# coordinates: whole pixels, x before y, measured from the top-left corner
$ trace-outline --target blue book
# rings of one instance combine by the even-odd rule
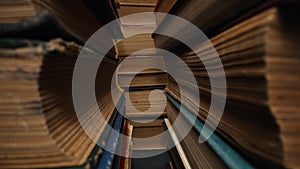
[[[255,167],[250,163],[242,156],[230,145],[228,144],[221,138],[215,133],[214,133],[208,138],[207,143],[227,166],[228,168],[233,169],[242,169],[240,168],[247,169],[254,169]],[[181,112],[185,119],[200,133],[203,127],[204,127],[204,123],[198,119],[195,121],[193,114],[190,110],[183,105],[182,105],[169,94],[167,92],[166,95],[169,101],[179,110],[181,110]],[[210,128],[206,127],[205,126],[205,130],[207,130],[207,132],[203,132],[204,134],[207,133],[211,133]],[[204,135],[202,137],[206,138],[209,136]]]
[[[105,128],[100,137],[97,144],[102,146],[100,147],[102,147],[106,146],[107,140],[108,142],[109,135],[113,126],[113,125],[115,122],[118,112],[117,108],[115,108],[113,111],[113,112],[108,122],[106,123],[108,123],[105,127]],[[119,101],[117,106],[116,107],[120,107],[122,96]]]
[[[122,97],[122,98],[119,110],[113,126],[113,130],[110,132],[105,149],[100,159],[98,164],[97,169],[110,169],[112,165],[114,158],[114,153],[116,150],[119,138],[119,134],[122,127],[123,121],[123,115],[125,111],[124,97]]]

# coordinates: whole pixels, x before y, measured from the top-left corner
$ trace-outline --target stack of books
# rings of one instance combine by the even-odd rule
[[[75,63],[80,51],[84,50],[86,54],[97,60],[98,53],[91,49],[82,48],[82,44],[89,36],[106,22],[116,18],[110,18],[105,15],[94,15],[90,7],[93,1],[74,0],[70,1],[36,1],[37,7],[30,1],[1,1],[0,46],[1,71],[0,80],[0,112],[2,122],[0,128],[1,132],[0,137],[0,168],[54,168],[58,167],[73,168],[91,168],[96,165],[99,157],[103,151],[84,131],[76,115],[72,98],[72,80]],[[97,104],[87,108],[86,116],[92,118],[95,113],[95,106],[99,107],[104,117],[108,120],[112,118],[115,107],[111,98],[110,85],[114,72],[118,65],[118,61],[116,60],[112,50],[102,62],[101,69],[107,72],[98,72],[95,86],[102,86],[97,89]],[[99,138],[104,132],[105,124],[99,124],[101,130],[97,131]],[[109,7],[99,6],[98,10]],[[116,9],[108,8],[112,13]],[[74,8],[70,3],[78,5]],[[80,18],[73,18],[78,14]]]
[[[145,168],[154,168],[163,166],[170,161],[168,156],[165,152],[162,156],[157,156],[151,157],[151,154],[159,154],[167,151],[166,142],[163,136],[156,139],[148,139],[149,137],[153,137],[164,132],[162,124],[162,118],[166,117],[166,100],[164,94],[164,89],[168,80],[166,72],[164,70],[164,63],[161,56],[130,56],[123,59],[119,66],[117,73],[117,82],[123,89],[126,100],[125,103],[126,108],[125,112],[125,116],[133,125],[133,130],[132,137],[137,139],[133,140],[132,154],[134,158],[131,159],[133,168],[138,168],[151,161],[157,158],[161,158],[161,161],[157,161],[156,163],[150,164]],[[150,67],[161,67],[162,70]],[[139,156],[144,158],[138,158]]]
[[[1,80],[1,118],[3,122],[1,126],[1,148],[2,146],[1,158],[7,160],[1,160],[1,164],[7,168],[27,168],[83,165],[96,145],[90,140],[81,127],[78,121],[74,110],[72,98],[72,75],[76,59],[81,47],[75,44],[61,40],[55,40],[47,42],[39,42],[24,40],[11,40],[2,40],[2,43],[9,47],[1,47]],[[114,108],[109,100],[106,105],[101,105],[101,110],[108,110],[104,113],[110,114]],[[109,99],[109,95],[104,90],[101,94],[106,95],[98,101],[103,103],[103,99]],[[86,113],[95,113],[91,111]]]
[[[130,55],[136,55],[134,53],[144,49],[151,48],[155,48],[153,39],[151,37],[152,32],[155,30],[156,26],[155,19],[154,15],[137,15],[137,13],[146,12],[153,12],[155,5],[155,0],[119,0],[119,6],[118,11],[123,32],[125,38],[119,40],[119,41],[116,45],[118,49],[118,53],[119,57],[126,57]],[[154,52],[149,51],[141,53],[144,55],[153,55]]]
[[[299,46],[300,42],[299,1],[254,0],[250,1],[233,0],[229,1],[197,0],[182,1],[178,0],[103,0],[1,0],[0,5],[0,145],[0,168],[83,168],[107,168],[118,169],[141,168],[166,168],[170,169],[217,168],[300,168],[300,113]],[[73,90],[72,84],[74,68],[80,51],[84,51],[92,63],[98,62],[98,58],[103,55],[101,50],[108,45],[115,46],[106,53],[100,65],[95,81],[95,88],[96,103],[85,108],[83,124],[78,118],[72,94]],[[153,12],[169,13],[183,18],[195,25],[208,36],[207,40],[200,39],[172,19],[158,15],[145,17],[122,18],[113,30],[109,30],[103,39],[107,39],[108,43],[97,42],[95,46],[82,47],[91,35],[106,24],[120,17],[139,12]],[[169,67],[177,71],[186,70],[183,65],[167,62],[172,58],[152,49],[156,47],[171,52],[179,57],[189,67],[195,78],[197,84],[193,84],[184,76],[175,78],[167,73]],[[177,36],[198,43],[190,48],[174,38],[154,33],[168,31]],[[222,105],[222,100],[226,100],[223,116],[219,118],[218,106],[213,107],[212,100]],[[107,123],[94,123],[94,119],[99,118],[98,107]],[[89,124],[94,132],[91,139],[84,127]],[[218,124],[215,132],[210,124],[214,124],[217,120]],[[89,73],[90,67],[86,66],[83,73]],[[225,75],[226,84],[223,83],[222,75]],[[201,96],[198,104],[197,92]],[[163,137],[153,137],[164,133]],[[131,37],[122,41],[123,37]],[[84,78],[89,74],[81,74]],[[204,144],[199,142],[205,138]],[[130,36],[137,33],[141,35]]]
[[[176,54],[189,66],[197,80],[198,86],[193,86],[183,77],[177,81],[170,78],[166,90],[169,102],[167,112],[171,125],[175,120],[180,108],[184,107],[186,111],[180,113],[185,114],[181,124],[191,122],[190,117],[196,113],[198,119],[194,125],[194,129],[187,135],[181,143],[192,168],[220,168],[224,167],[235,168],[245,167],[250,168],[262,167],[267,168],[299,168],[300,164],[298,160],[300,156],[299,139],[299,102],[297,101],[300,97],[299,88],[299,65],[300,61],[298,45],[300,41],[299,23],[298,18],[299,3],[292,1],[281,2],[269,1],[253,1],[249,2],[243,1],[204,1],[194,0],[190,1],[178,1],[169,12],[189,21],[194,24],[208,36],[217,53],[217,55],[207,40],[193,46],[196,50],[192,51],[180,42],[168,37],[157,34],[153,35],[156,47],[171,51]],[[197,143],[201,129],[209,113],[214,121],[218,115],[214,107],[210,108],[212,95],[219,99],[226,99],[225,109],[216,131],[204,144]],[[194,37],[187,33],[180,35],[185,31],[176,28],[172,20],[165,19],[166,24],[159,25],[157,30],[162,31],[172,28],[178,36]],[[227,86],[220,83],[211,84],[211,80],[219,82],[223,69],[219,66],[223,66],[225,72]],[[200,103],[195,102],[197,97],[192,91],[197,87],[200,94]],[[178,136],[182,135],[180,129],[173,128]],[[226,88],[227,96],[217,90]],[[180,103],[182,97],[189,101],[186,103]],[[180,91],[177,82],[185,87]],[[212,94],[212,87],[217,92]],[[220,58],[222,65],[217,64]],[[170,65],[166,62],[166,67],[175,65]],[[200,106],[199,110],[196,105]]]

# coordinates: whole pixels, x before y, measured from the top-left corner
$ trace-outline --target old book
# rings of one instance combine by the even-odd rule
[[[198,140],[197,141],[204,138],[207,138],[206,142],[203,144],[207,144],[210,147],[213,152],[217,154],[224,164],[229,168],[240,168],[238,167],[242,166],[245,168],[255,168],[256,166],[252,164],[250,160],[242,156],[232,145],[228,144],[226,140],[218,135],[219,134],[213,133],[208,137],[207,135],[211,132],[211,128],[206,126],[204,126],[204,122],[200,120],[195,116],[193,112],[192,112],[183,105],[176,101],[173,97],[168,94],[166,94],[171,105],[169,105],[175,107],[178,112],[180,109],[180,117],[178,114],[175,120],[179,120],[179,127],[177,126],[174,127],[180,128],[180,133],[178,133],[178,137],[182,138],[183,134],[187,132],[189,128],[189,127],[193,127],[191,129],[195,131],[199,134]],[[205,132],[201,131],[205,129]],[[198,144],[202,144],[199,141]],[[167,112],[170,113],[174,113],[174,112]],[[176,110],[172,109],[172,111]]]
[[[155,7],[154,12],[166,13],[170,13],[169,12],[175,4],[177,0],[158,0]],[[156,24],[159,25],[161,25],[159,24],[163,21],[164,17],[159,16],[161,15],[156,15]]]
[[[137,51],[150,48],[154,48],[154,42],[151,36],[152,33],[156,28],[155,18],[154,15],[136,14],[143,12],[152,12],[154,8],[154,4],[151,6],[144,6],[138,3],[140,5],[132,4],[133,3],[127,4],[121,3],[119,11],[120,16],[120,20],[123,32],[123,34],[126,39],[119,39],[117,44],[118,52],[120,57],[125,57],[132,54]],[[141,55],[154,55],[154,52],[146,52]],[[132,16],[126,16],[130,14]]]
[[[140,71],[145,72],[162,72],[166,70],[164,60],[162,56],[144,55],[138,55],[137,56],[127,57],[125,58],[121,58],[121,62],[118,69],[118,73],[139,73]],[[154,67],[159,67],[162,69],[158,69]]]
[[[83,45],[84,43],[81,39],[77,38],[73,33],[65,29],[64,27],[58,19],[52,14],[47,11],[43,10],[41,10],[33,16],[28,17],[24,19],[15,22],[5,23],[1,23],[0,21],[0,36],[3,38],[7,38],[11,39],[13,38],[20,39],[24,39],[44,41],[48,41],[56,38],[60,38],[65,40],[68,41],[72,41],[77,43],[78,44]],[[44,33],[47,32],[47,34]]]
[[[131,123],[133,126],[134,127],[157,127],[162,126],[163,120],[161,119],[158,119],[154,120],[151,122],[144,121],[140,120],[138,120],[142,122],[137,122],[131,121]]]
[[[200,119],[205,120],[207,116],[210,105],[212,84],[211,86],[209,79],[218,80],[221,69],[216,64],[216,60],[221,59],[225,71],[227,86],[214,86],[216,89],[226,87],[227,91],[226,105],[224,113],[217,130],[220,134],[234,145],[246,156],[257,164],[266,167],[275,167],[298,168],[300,164],[298,161],[300,149],[298,147],[299,130],[298,119],[299,104],[296,100],[300,97],[298,72],[300,71],[298,66],[299,60],[296,56],[300,54],[296,47],[299,42],[299,24],[296,19],[299,15],[295,13],[294,7],[279,8],[273,7],[242,22],[210,39],[212,43],[217,51],[219,56],[212,54],[206,42],[199,44],[195,52],[184,53],[181,57],[190,67],[194,74],[197,78],[198,86],[192,86],[182,79],[180,82],[185,86],[183,90],[184,95],[189,101],[186,105],[189,109],[196,113],[197,112]],[[175,81],[170,79],[166,91],[179,100],[180,93],[177,85]],[[192,93],[195,88],[199,88],[201,100],[200,106],[200,110],[196,110],[195,96]],[[224,93],[215,93],[218,98],[224,98]],[[203,60],[207,61],[208,68],[203,65]],[[213,72],[208,76],[207,68]],[[201,61],[194,53],[201,55]],[[213,117],[215,111],[211,111]]]
[[[147,4],[155,6],[153,5],[155,5],[157,0],[118,0],[120,4]]]
[[[168,13],[172,8],[175,5],[176,1],[177,0],[158,0],[156,3],[156,5],[154,11],[155,12]],[[159,25],[158,23],[157,25]]]
[[[174,144],[174,149],[177,149],[175,150],[176,155],[174,154],[173,153],[173,158],[176,158],[172,161],[174,162],[176,167],[179,168],[179,167],[182,168],[191,169],[191,167],[182,147],[179,142],[177,135],[173,129],[171,124],[169,120],[168,119],[164,119],[164,125],[166,129],[167,130],[168,130],[170,137],[170,142],[168,144],[169,151],[173,151],[171,148]],[[179,157],[177,157],[176,159],[177,153]],[[172,152],[171,153],[172,156]]]
[[[167,75],[165,72],[165,66],[162,57],[158,56],[131,56],[133,57],[128,57],[120,63],[120,65],[117,72],[117,83],[118,83],[120,87],[125,88],[154,86],[163,86],[167,84],[167,79],[168,81]],[[131,81],[129,80],[133,77]]]
[[[133,132],[132,137],[137,138],[149,138],[146,140],[135,140],[135,142],[133,144],[133,151],[154,150],[164,150],[166,149],[166,145],[165,140],[163,137],[159,137],[151,139],[150,138],[154,136],[158,135],[164,132],[164,130],[162,126],[158,126],[160,127],[141,127],[133,128]]]
[[[79,166],[85,163],[95,146],[95,143],[86,135],[79,122],[75,113],[72,97],[72,77],[75,61],[82,47],[75,44],[57,39],[49,42],[18,40],[12,39],[10,40],[1,40],[0,55],[1,62],[0,91],[0,113],[2,122],[0,126],[0,146],[1,150],[0,157],[1,168],[41,168],[58,167]],[[94,106],[99,107],[105,118],[110,118],[114,107],[108,85],[103,86],[103,81],[97,78],[96,83],[100,88],[95,91],[100,105],[92,105],[86,110],[87,117],[92,117],[95,112]],[[107,60],[102,63],[102,70],[105,70],[106,77],[110,80],[117,64]],[[104,124],[98,124],[103,126],[95,134],[100,136],[104,128]],[[96,54],[90,50],[85,51],[92,56],[96,56]],[[97,76],[104,76],[101,73]]]
[[[136,13],[143,12],[153,12],[154,8],[155,8],[156,0],[148,0],[144,1],[140,0],[120,0],[119,3],[119,7],[118,12],[120,16],[120,17]]]
[[[94,15],[95,13],[91,8],[94,1],[90,0],[80,1],[82,0],[64,1],[55,0],[53,1],[38,1],[32,0],[37,6],[47,10],[51,12],[55,15],[63,22],[67,29],[71,31],[83,40],[89,39],[92,34],[109,21],[116,19],[116,16],[112,16],[109,18],[104,18],[109,16],[97,14],[100,16]],[[98,6],[100,12],[102,8],[108,8],[112,14],[114,11],[113,6],[108,5],[104,6]],[[112,36],[111,34],[108,36]],[[110,3],[105,3],[108,4]]]
[[[179,110],[170,102],[168,102],[167,106],[168,118],[170,122],[173,126],[172,127],[178,138],[182,138],[182,136],[187,135],[183,138],[183,139],[180,143],[188,159],[188,161],[192,168],[227,168],[227,167],[218,155],[213,150],[210,146],[206,143],[199,144],[198,140],[199,138],[199,133],[194,129],[191,130],[186,134],[186,128],[184,127],[179,127],[182,126],[186,126],[190,125],[187,120],[181,117],[182,118],[177,119],[178,117],[178,112]],[[176,122],[180,122],[175,126],[174,124],[175,120],[179,120]]]
[[[145,51],[141,53],[141,49],[142,50],[150,48],[155,48],[153,39],[152,38],[150,33],[148,34],[142,34],[130,37],[123,40],[116,44],[118,49],[119,57],[123,57],[140,55],[149,55],[147,56],[155,55],[155,51],[153,50]],[[141,28],[142,27],[137,26],[135,26],[139,28],[133,29],[134,31],[138,31],[138,29],[148,29],[146,26]],[[130,27],[130,25],[127,25],[125,26]],[[136,54],[135,53],[135,52],[140,52]],[[124,67],[129,67],[127,66],[126,66]]]
[[[156,72],[143,72],[136,75],[130,83],[130,87],[138,87],[153,86],[157,86],[166,85],[168,80],[167,75],[165,72],[160,72],[154,71]],[[118,84],[123,88],[127,88],[129,87],[127,82],[129,81],[127,79],[131,78],[131,77],[136,74],[126,73],[118,73]]]
[[[141,120],[143,121],[143,119],[146,120],[150,118],[159,117],[165,116],[166,114],[165,110],[166,100],[162,97],[162,93],[151,93],[152,90],[136,90],[138,91],[133,91],[125,92],[126,100],[126,114],[125,112],[126,117]],[[151,103],[150,101],[151,98]]]
[[[156,4],[144,4],[128,3],[120,3],[120,6],[118,10],[120,17],[136,13],[145,12],[153,12],[155,5]]]
[[[35,16],[38,12],[38,8],[37,10],[32,4],[30,0],[4,0],[0,1],[0,23],[11,23],[18,22],[25,19]]]
[[[115,6],[111,3],[113,3],[113,1],[108,0],[104,3],[99,4],[99,2],[92,0],[83,0],[85,1],[77,0],[66,0],[62,1],[58,0],[44,0],[46,1],[33,0],[33,3],[39,8],[44,9],[50,12],[58,18],[61,22],[65,29],[71,32],[78,38],[85,42],[99,29],[107,23],[116,19],[117,19],[118,14],[111,14],[116,12]],[[120,26],[119,22],[114,22],[116,23],[112,29],[106,30],[105,29],[106,33],[101,37],[104,41],[97,40],[92,44],[90,44],[89,48],[93,49],[93,50],[108,56],[115,58],[117,57],[117,53],[115,47],[114,49],[115,39],[123,37]],[[104,53],[104,47],[111,49],[108,53]],[[102,12],[108,11],[108,15]],[[100,11],[99,13],[96,11]]]
[[[119,3],[119,7],[118,11],[123,32],[125,39],[119,39],[117,45],[119,57],[126,57],[132,54],[137,51],[149,48],[154,48],[154,42],[151,36],[152,32],[156,29],[155,19],[154,15],[149,15],[139,14],[137,13],[148,12],[146,13],[153,12],[155,5],[155,0],[149,0],[145,1],[141,0],[121,0]],[[142,55],[154,55],[154,52],[146,52]]]
[[[233,20],[239,17],[251,9],[258,7],[264,3],[268,3],[270,5],[264,5],[267,6],[273,5],[275,1],[269,1],[255,0],[250,2],[237,0],[231,1],[196,0],[189,1],[177,1],[169,12],[170,14],[178,16],[190,22],[199,28],[203,32],[210,37],[221,27],[227,24]],[[180,43],[174,39],[154,33],[153,37],[155,41],[156,47],[172,51],[178,50],[182,50],[184,46]],[[157,28],[157,32],[171,31],[180,36],[181,34],[184,35],[186,28],[178,26],[178,22],[173,19],[169,17],[166,17]],[[190,37],[193,38],[193,36]]]

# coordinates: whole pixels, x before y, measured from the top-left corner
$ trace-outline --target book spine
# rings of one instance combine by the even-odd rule
[[[130,167],[131,160],[131,156],[132,154],[131,155],[132,146],[131,148],[132,140],[132,135],[133,129],[133,125],[130,125],[129,123],[128,130],[128,136],[126,148],[125,161],[124,169],[129,169]]]
[[[122,146],[121,158],[119,168],[120,169],[124,168],[125,156],[127,141],[126,137],[124,137],[128,135],[128,120],[125,120],[124,131],[123,135],[124,135],[123,139]]]
[[[175,132],[172,127],[171,124],[168,119],[164,119],[164,122],[168,130],[173,142],[174,143],[180,157],[182,161],[185,168],[187,169],[191,169],[193,167],[191,167],[187,158],[182,147],[181,146]]]

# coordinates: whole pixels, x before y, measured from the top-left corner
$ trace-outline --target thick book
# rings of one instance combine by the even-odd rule
[[[194,114],[183,105],[182,105],[178,102],[172,97],[170,95],[166,94],[170,103],[169,108],[170,106],[170,109],[168,113],[175,113],[175,112],[180,110],[180,112],[183,118],[181,118],[177,116],[177,118],[181,120],[180,123],[181,121],[182,126],[186,126],[186,121],[189,125],[193,126],[193,129],[197,131],[199,133],[205,133],[202,135],[200,134],[198,139],[195,138],[195,136],[193,141],[197,141],[201,138],[207,138],[206,144],[210,147],[213,152],[211,152],[211,154],[216,153],[219,157],[227,167],[233,169],[237,169],[241,166],[246,169],[251,169],[255,168],[252,164],[235,149],[224,140],[215,133],[214,133],[209,137],[205,134],[210,132],[211,129],[208,127],[205,128],[206,132],[202,132],[202,129],[204,129],[204,122],[203,122],[198,119],[194,119]]]
[[[79,39],[85,42],[98,30],[109,22],[114,20],[118,18],[115,7],[114,1],[109,0],[105,0],[105,2],[98,2],[95,0],[63,0],[65,1],[57,0],[42,0],[44,1],[36,0],[32,0],[35,6],[39,8],[44,9],[48,11],[57,17],[64,27],[67,30],[71,32]],[[113,28],[104,30],[106,33],[100,38],[105,39],[104,42],[100,40],[96,40],[92,45],[91,43],[89,47],[96,51],[105,55],[104,51],[104,47],[111,49],[107,55],[116,59],[117,55],[117,50],[114,48],[115,40],[123,37],[123,36],[119,22],[115,22]]]
[[[265,9],[266,8],[273,5],[276,1],[271,0],[269,1],[258,0],[246,1],[241,1],[237,0],[227,1],[201,0],[196,0],[184,1],[178,0],[173,6],[169,12],[169,14],[175,15],[184,19],[188,21],[198,27],[206,36],[211,37],[222,27],[228,24],[246,13],[251,10],[258,8],[263,5]],[[178,41],[170,37],[160,35],[155,33],[157,32],[171,31],[175,34],[179,36],[184,35],[187,29],[183,27],[171,18],[166,16],[160,23],[157,28],[153,35],[156,47],[172,51],[188,49]],[[198,38],[191,35],[190,38]]]
[[[117,45],[119,57],[123,57],[141,55],[149,55],[147,56],[155,55],[155,51],[154,50],[144,51],[140,51],[142,50],[150,48],[155,48],[153,39],[151,38],[151,34],[149,33],[147,34],[141,34],[134,36],[129,37],[121,41],[116,44]],[[144,32],[144,30],[149,30],[149,32],[152,31],[153,27],[153,25],[147,26],[149,25],[142,26],[144,25],[127,25],[123,24],[124,32],[131,29],[135,32],[142,30],[141,32]],[[130,33],[131,33],[131,31],[127,31]]]
[[[0,126],[0,146],[1,150],[0,157],[0,162],[1,168],[42,168],[59,167],[80,166],[85,163],[95,146],[95,143],[90,139],[82,128],[77,118],[74,108],[72,97],[72,76],[76,59],[82,47],[71,42],[68,42],[58,39],[47,42],[11,39],[1,40],[0,47],[1,58],[0,69],[1,73],[0,80],[0,112],[2,122]],[[88,107],[86,113],[87,117],[93,117],[92,115],[96,113],[94,107],[99,107],[105,118],[110,118],[114,108],[114,105],[111,98],[110,87],[107,85],[96,90],[99,104]],[[107,82],[111,80],[113,71],[118,65],[109,60],[104,60],[102,66]],[[98,124],[102,126],[96,134],[100,136],[104,128],[104,124]],[[96,80],[96,86],[103,86],[103,80]],[[91,56],[97,54],[89,50],[87,50]]]
[[[85,43],[81,39],[77,37],[71,32],[65,29],[64,27],[58,19],[52,14],[45,10],[41,10],[35,15],[15,22],[3,23],[0,22],[0,34],[1,38],[10,38],[34,40],[44,41],[48,41],[56,38],[60,38],[65,40],[67,41],[71,41],[75,42],[80,45],[82,45]]]
[[[30,0],[1,0],[0,3],[0,23],[14,23],[34,16],[38,13],[38,9],[35,8],[32,4]]]
[[[192,112],[197,113],[200,119],[205,120],[208,114],[211,103],[211,87],[217,89],[226,87],[227,93],[225,109],[217,130],[223,137],[236,147],[246,156],[257,164],[267,167],[276,167],[299,168],[298,155],[300,150],[296,141],[299,136],[298,127],[298,118],[299,104],[296,100],[300,99],[299,88],[299,58],[295,57],[300,54],[296,47],[300,43],[299,34],[299,24],[296,18],[300,15],[294,12],[295,7],[289,7],[283,8],[273,7],[258,14],[240,23],[210,39],[219,55],[212,54],[212,49],[208,47],[206,42],[199,44],[196,51],[186,53],[180,56],[191,69],[197,78],[198,86],[192,86],[183,79],[177,79],[184,87],[182,92],[189,101],[185,104]],[[219,76],[222,70],[216,63],[219,58],[222,62],[226,77],[227,86],[218,85],[212,86],[209,80],[220,80]],[[178,86],[174,80],[169,79],[169,84],[166,90],[173,96],[180,101],[180,92]],[[195,88],[199,89],[201,101],[200,104],[200,109],[196,109],[195,96],[193,92]],[[213,95],[220,99],[224,99],[224,93],[217,92]],[[208,66],[206,68],[202,60],[205,60]],[[201,61],[195,54],[201,55]],[[210,111],[211,114],[214,118],[214,111]],[[208,68],[212,73],[208,76]]]
[[[165,67],[163,59],[161,56],[147,56],[137,55],[139,56],[134,56],[128,57],[123,59],[119,66],[117,73],[117,82],[120,87],[125,88],[132,88],[136,87],[136,88],[140,87],[163,86],[167,84],[168,80],[168,79],[167,75],[165,71]]]
[[[141,90],[139,91],[133,91],[125,92],[126,100],[126,104],[125,102],[126,107],[126,111],[125,116],[131,119],[137,119],[140,121],[144,119],[144,121],[148,119],[161,117],[166,115],[165,109],[166,101],[161,95],[160,93],[151,93],[152,90]]]
[[[179,144],[181,145],[189,164],[192,168],[212,168],[210,169],[217,168],[227,168],[226,164],[222,161],[222,160],[206,142],[201,144],[198,142],[199,136],[199,132],[192,128],[189,132],[187,129],[189,129],[187,127],[191,125],[183,116],[179,117],[179,113],[178,107],[174,107],[176,106],[171,102],[168,102],[167,107],[168,118],[177,137],[177,138],[182,139]],[[176,119],[176,125],[174,124]]]

